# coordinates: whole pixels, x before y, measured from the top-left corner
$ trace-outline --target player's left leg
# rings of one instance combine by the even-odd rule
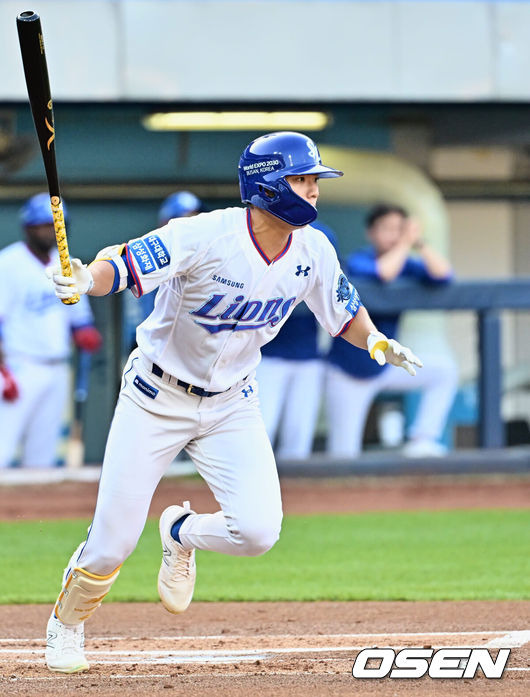
[[[251,556],[262,554],[272,547],[279,537],[282,515],[279,481],[273,452],[265,430],[259,407],[256,381],[252,380],[242,386],[235,386],[229,393],[212,398],[210,402],[203,398],[199,407],[201,416],[202,432],[185,447],[222,508],[217,514],[191,515],[183,523],[180,536],[184,547],[192,547],[234,555]]]
[[[197,406],[200,415],[201,427],[199,434],[186,448],[222,509],[215,514],[195,514],[178,507],[170,507],[161,517],[161,534],[164,552],[159,578],[159,593],[165,608],[174,613],[186,608],[191,599],[195,577],[194,550],[199,549],[241,556],[253,556],[263,554],[271,548],[279,537],[282,518],[280,486],[273,453],[259,409],[256,380],[252,380],[216,397],[203,398]],[[168,556],[172,558],[171,565],[164,562]]]

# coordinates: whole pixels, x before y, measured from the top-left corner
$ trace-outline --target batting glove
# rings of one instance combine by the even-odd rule
[[[1,390],[1,396],[5,401],[12,402],[16,400],[19,396],[19,391],[17,383],[11,372],[3,365],[0,369],[1,383],[2,383]]]
[[[391,364],[403,368],[412,376],[416,375],[416,370],[414,366],[419,367],[423,367],[422,361],[408,348],[403,346],[394,339],[389,339],[383,334],[379,332],[372,332],[368,335],[367,342],[368,350],[372,359],[376,360],[379,365]]]
[[[95,284],[91,273],[85,264],[84,264],[77,258],[71,259],[72,277],[63,276],[60,265],[51,266],[46,269],[46,274],[53,284],[56,296],[61,300],[70,298],[77,294],[87,294]]]

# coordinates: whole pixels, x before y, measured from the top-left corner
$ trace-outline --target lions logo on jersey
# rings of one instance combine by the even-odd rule
[[[338,280],[338,285],[336,290],[337,298],[337,302],[343,302],[349,299],[351,295],[352,289],[345,275],[341,274]]]

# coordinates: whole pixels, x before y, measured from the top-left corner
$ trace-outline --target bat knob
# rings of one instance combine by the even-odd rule
[[[36,12],[29,10],[30,11],[25,11],[21,13],[17,16],[17,22],[29,22],[39,20],[39,16]]]

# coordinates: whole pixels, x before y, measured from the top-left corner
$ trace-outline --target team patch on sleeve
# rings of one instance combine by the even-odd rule
[[[139,239],[128,244],[129,250],[140,269],[143,274],[148,274],[156,270],[154,258],[143,239]]]
[[[144,239],[152,254],[159,269],[161,269],[170,263],[170,256],[165,246],[158,235],[154,234],[144,238]]]
[[[352,287],[345,275],[341,274],[338,279],[336,294],[337,302],[343,302],[351,298],[352,291]]]
[[[359,294],[354,287],[348,302],[345,308],[354,318],[362,305]]]

